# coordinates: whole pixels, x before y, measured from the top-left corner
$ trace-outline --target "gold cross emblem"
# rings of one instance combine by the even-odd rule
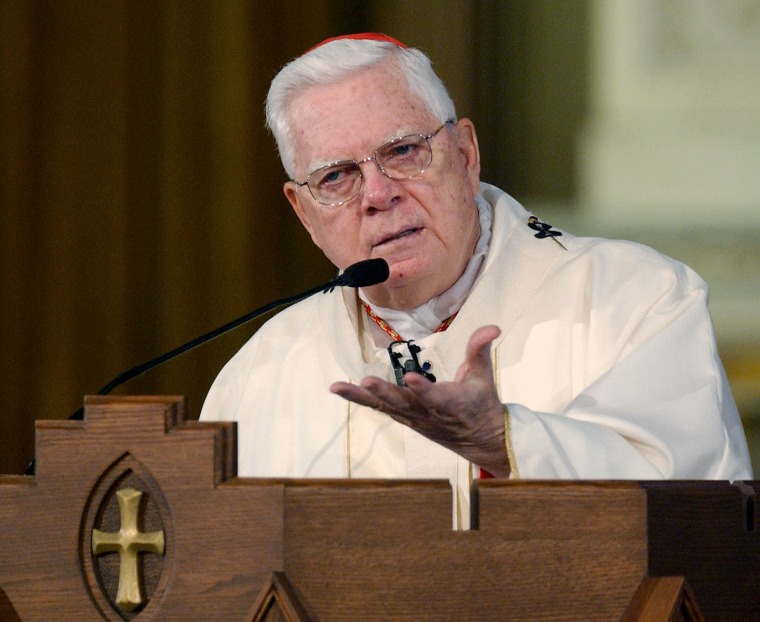
[[[140,533],[137,527],[138,511],[142,492],[129,488],[116,492],[120,513],[120,530],[116,532],[104,532],[93,528],[92,537],[92,553],[97,556],[105,553],[118,552],[120,556],[120,565],[116,604],[123,611],[128,612],[133,610],[142,603],[139,585],[137,558],[138,552],[150,552],[163,556],[165,544],[163,531]]]

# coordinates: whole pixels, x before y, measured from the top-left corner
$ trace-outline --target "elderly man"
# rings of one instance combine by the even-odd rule
[[[632,479],[744,479],[752,477],[744,434],[718,355],[708,312],[706,286],[689,268],[638,244],[570,236],[543,223],[501,190],[480,182],[479,149],[472,121],[456,118],[454,106],[426,56],[385,35],[361,34],[327,40],[284,67],[272,82],[266,114],[289,178],[284,193],[314,242],[340,270],[366,258],[384,258],[390,266],[389,279],[378,285],[314,296],[276,315],[226,365],[209,392],[201,418],[238,421],[241,476],[428,478],[449,478],[454,488],[456,518],[465,525],[469,485],[473,477]]]

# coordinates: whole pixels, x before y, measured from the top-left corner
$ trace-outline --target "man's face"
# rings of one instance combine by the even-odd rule
[[[383,175],[372,160],[362,164],[363,187],[356,197],[340,206],[320,205],[305,186],[298,187],[290,181],[284,185],[285,194],[315,243],[335,265],[342,269],[360,260],[382,256],[389,264],[390,276],[386,282],[365,290],[369,300],[381,306],[400,309],[413,308],[448,289],[461,276],[481,232],[475,200],[479,182],[479,156],[474,129],[468,119],[462,119],[454,126],[448,126],[430,140],[433,153],[432,163],[420,176],[411,179],[393,180]],[[326,164],[341,160],[362,160],[388,141],[406,134],[430,134],[441,124],[409,90],[403,78],[387,62],[331,85],[310,88],[296,97],[291,108],[291,118],[294,132],[296,180],[302,181],[314,170]]]

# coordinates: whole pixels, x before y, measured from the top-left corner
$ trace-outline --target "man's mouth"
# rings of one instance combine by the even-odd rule
[[[391,236],[380,241],[376,246],[381,246],[385,244],[389,243],[414,234],[421,230],[418,228],[409,228]]]

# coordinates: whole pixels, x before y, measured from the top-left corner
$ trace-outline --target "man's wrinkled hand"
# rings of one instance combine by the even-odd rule
[[[476,330],[469,339],[464,361],[457,371],[453,381],[433,383],[419,374],[410,371],[404,375],[405,387],[372,376],[364,377],[358,385],[338,381],[329,387],[332,392],[350,401],[386,413],[395,420],[408,426],[429,439],[446,447],[498,477],[507,477],[511,471],[506,450],[503,407],[495,386],[490,352],[491,344],[501,333],[497,326],[485,326]]]

